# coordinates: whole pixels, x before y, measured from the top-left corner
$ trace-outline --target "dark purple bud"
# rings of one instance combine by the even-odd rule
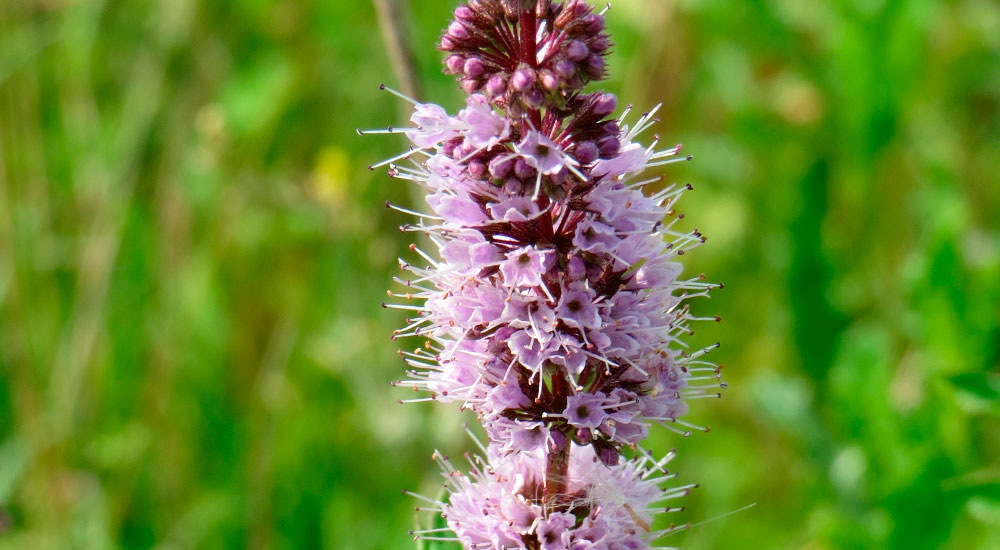
[[[610,93],[604,93],[599,95],[594,104],[594,113],[599,116],[604,117],[614,112],[617,107],[617,99],[615,95]]]
[[[605,21],[603,16],[593,13],[584,16],[583,21],[587,27],[587,31],[591,34],[596,34],[604,30],[605,26]]]
[[[595,54],[587,58],[585,67],[589,74],[593,75],[595,77],[599,77],[603,76],[605,68],[605,61],[602,56]]]
[[[485,71],[485,67],[480,59],[473,57],[465,61],[463,67],[463,71],[468,78],[479,78]]]
[[[463,72],[463,68],[465,63],[465,59],[460,55],[454,54],[447,57],[445,61],[445,65],[450,75],[451,74],[458,74]]]
[[[459,19],[465,21],[471,21],[475,19],[475,12],[467,6],[463,5],[456,8],[454,14],[456,19]]]
[[[593,438],[592,431],[588,428],[580,428],[576,430],[576,441],[581,445],[586,445],[592,442]]]
[[[602,53],[609,49],[611,44],[609,38],[605,35],[599,35],[589,41],[589,46],[591,50],[598,53]]]
[[[483,176],[486,172],[487,167],[482,161],[474,160],[469,163],[467,168],[470,176],[476,179],[478,179]]]
[[[601,140],[598,145],[601,158],[609,158],[617,154],[620,148],[620,142],[615,136],[609,136],[602,139]]]
[[[558,430],[554,430],[550,432],[550,437],[552,441],[550,445],[554,448],[558,449],[562,447],[566,442],[566,437],[564,433]]]
[[[537,88],[533,88],[521,94],[524,102],[529,108],[538,109],[542,107],[544,103],[544,95],[542,91]]]
[[[499,75],[494,75],[487,81],[485,89],[487,94],[491,97],[498,97],[504,94],[507,87],[505,79]]]
[[[466,78],[462,82],[462,87],[465,92],[470,94],[475,92],[480,88],[482,83],[475,79]]]
[[[559,79],[551,70],[544,69],[539,72],[539,79],[543,88],[549,92],[554,92],[558,90],[560,83]]]
[[[442,153],[447,156],[452,156],[455,150],[462,142],[462,138],[457,138],[444,142],[442,149]]]
[[[518,159],[515,163],[514,168],[514,172],[517,177],[523,180],[532,177],[536,174],[536,170],[522,159]]]
[[[567,57],[571,60],[576,61],[580,61],[586,58],[591,54],[586,44],[578,40],[572,40],[567,45],[564,50]]]
[[[605,134],[609,134],[617,136],[621,131],[621,130],[617,122],[613,120],[609,120],[602,123],[600,128]]]
[[[586,165],[596,161],[599,157],[599,151],[597,145],[591,141],[584,141],[579,143],[575,146],[574,155],[579,163]]]
[[[617,465],[619,458],[619,454],[615,448],[603,446],[598,447],[595,445],[598,457],[605,465],[609,467]]]
[[[511,78],[511,85],[516,91],[524,92],[534,87],[535,79],[534,71],[525,67],[515,71]]]
[[[501,179],[506,178],[512,169],[514,164],[514,159],[504,158],[505,154],[494,158],[489,164],[489,172],[494,178]]]
[[[567,59],[561,59],[555,63],[554,68],[555,72],[561,77],[567,79],[575,75],[577,68],[575,63]]]
[[[518,178],[511,177],[506,180],[504,184],[504,189],[509,193],[516,195],[521,193],[524,187],[523,183]]]
[[[461,22],[457,21],[453,21],[448,28],[448,36],[458,40],[465,40],[469,38],[469,34],[467,30]]]
[[[560,186],[568,184],[571,180],[571,175],[568,169],[563,166],[559,171],[551,175],[550,177],[553,183]]]

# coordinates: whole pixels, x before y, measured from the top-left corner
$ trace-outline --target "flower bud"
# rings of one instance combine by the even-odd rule
[[[574,156],[576,157],[577,161],[584,165],[589,164],[595,161],[599,158],[599,151],[597,145],[591,141],[584,141],[577,144],[574,151]]]
[[[481,82],[475,79],[466,78],[462,82],[462,87],[465,92],[470,94],[476,92],[481,86]]]
[[[558,77],[551,71],[547,69],[539,70],[539,79],[543,88],[549,92],[556,92],[559,88],[560,82]]]
[[[448,56],[445,61],[445,64],[448,74],[458,74],[462,72],[466,60],[460,55],[454,54]]]
[[[617,99],[615,95],[610,93],[603,93],[598,96],[594,106],[594,114],[603,117],[613,113],[617,107]]]
[[[538,109],[544,105],[544,100],[545,98],[543,92],[537,88],[533,88],[521,94],[524,102],[529,108]]]
[[[511,85],[514,90],[524,92],[534,87],[535,79],[534,71],[526,67],[522,67],[514,72],[513,76],[511,78]]]
[[[566,435],[562,432],[557,430],[553,430],[550,434],[551,441],[550,446],[553,448],[561,448],[566,442]]]
[[[482,161],[474,160],[469,162],[467,169],[470,176],[475,179],[478,179],[483,176],[486,172],[487,167]]]
[[[595,54],[586,59],[585,68],[590,75],[596,78],[603,76],[605,69],[605,62],[604,58],[597,54]]]
[[[569,59],[573,61],[581,61],[588,57],[590,54],[589,48],[582,41],[576,40],[571,40],[566,46],[564,51]]]
[[[454,39],[459,40],[467,40],[470,36],[466,28],[461,22],[457,21],[453,21],[448,28],[448,35]]]
[[[536,170],[531,166],[523,159],[517,159],[514,166],[514,172],[517,177],[523,180],[527,179],[534,176],[536,174]]]
[[[604,30],[605,26],[605,22],[604,17],[598,14],[592,13],[582,18],[583,23],[586,25],[587,31],[591,34],[596,34]]]
[[[600,445],[595,442],[594,445],[595,450],[600,461],[607,466],[614,466],[618,463],[620,456],[617,450],[612,447],[605,445]]]
[[[475,19],[475,13],[470,7],[465,5],[461,5],[454,11],[455,18],[464,21],[471,21]]]
[[[475,57],[472,57],[465,61],[463,67],[463,71],[466,76],[470,78],[479,78],[485,71],[485,67],[481,60]]]
[[[609,136],[602,139],[598,144],[599,151],[602,158],[609,158],[617,154],[620,148],[620,142],[615,136]]]
[[[567,59],[563,59],[556,62],[553,67],[557,75],[563,78],[569,78],[575,75],[577,68],[575,63]]]
[[[491,97],[497,97],[501,96],[506,92],[507,86],[505,79],[500,75],[495,75],[490,77],[486,84],[485,91]]]
[[[505,160],[504,156],[498,156],[489,162],[489,172],[494,178],[501,179],[506,178],[513,168],[514,162],[512,159],[506,158]]]
[[[589,45],[591,50],[598,53],[602,53],[609,49],[611,44],[609,38],[605,35],[599,35],[590,40]]]

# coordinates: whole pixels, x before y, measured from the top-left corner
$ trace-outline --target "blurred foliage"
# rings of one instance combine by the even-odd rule
[[[398,405],[388,382],[403,373],[389,335],[404,319],[377,307],[407,243],[383,201],[411,202],[410,189],[364,168],[404,146],[394,138],[357,138],[353,129],[399,123],[400,104],[377,86],[393,78],[371,4],[365,1],[211,1],[11,0],[0,9],[0,549],[203,548],[408,549],[414,504],[400,488],[436,493],[432,448],[460,454],[469,444],[454,407]],[[688,499],[687,518],[697,523],[757,501],[751,510],[699,526],[664,541],[688,548],[1000,548],[1000,6],[991,0],[682,0],[617,0],[608,17],[617,45],[608,88],[642,109],[663,101],[661,135],[695,153],[697,161],[669,171],[669,178],[696,184],[682,206],[710,242],[689,257],[688,267],[728,286],[701,310],[726,319],[697,333],[696,344],[719,341],[730,389],[722,401],[698,403],[693,418],[716,428],[685,440],[659,429],[648,443],[655,453],[678,447],[681,479],[702,484]],[[440,54],[432,48],[455,0],[420,0],[404,25],[412,31],[425,96],[454,109],[461,95],[439,69]]]

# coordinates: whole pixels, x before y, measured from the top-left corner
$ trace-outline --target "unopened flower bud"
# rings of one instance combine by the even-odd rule
[[[587,28],[587,31],[592,34],[596,34],[604,30],[605,26],[605,22],[604,17],[595,13],[592,13],[587,15],[582,19]]]
[[[610,45],[610,41],[606,35],[598,35],[589,42],[589,46],[591,50],[598,53],[602,53],[609,49]]]
[[[469,162],[467,169],[470,176],[476,179],[478,179],[485,174],[487,169],[486,165],[482,161],[474,160]]]
[[[576,61],[580,61],[588,57],[590,51],[586,44],[578,40],[571,40],[565,48],[566,56],[571,60]]]
[[[620,142],[615,136],[608,136],[600,141],[598,145],[601,158],[608,158],[617,154],[620,148]]]
[[[465,61],[463,67],[463,71],[466,76],[470,78],[479,78],[485,71],[484,65],[480,59],[473,57]]]
[[[466,60],[460,55],[454,54],[448,56],[445,61],[445,64],[448,74],[458,74],[462,72]]]
[[[514,166],[514,172],[517,177],[523,180],[531,177],[536,174],[536,170],[531,166],[523,159],[517,159]]]
[[[522,192],[524,188],[522,181],[514,177],[509,177],[511,178],[507,178],[504,184],[504,190],[509,193],[516,195]]]
[[[537,88],[533,88],[521,94],[524,102],[529,108],[538,109],[543,106],[545,97],[542,91]]]
[[[587,59],[585,67],[589,74],[594,77],[599,77],[603,76],[605,68],[605,62],[604,58],[597,54],[593,54]]]
[[[489,168],[489,172],[494,178],[501,179],[506,178],[513,168],[514,162],[513,160],[502,156],[499,156],[490,161]]]
[[[485,89],[486,93],[491,97],[499,97],[505,93],[507,86],[505,79],[499,75],[495,75],[490,77],[486,84]]]
[[[448,28],[448,35],[454,39],[461,40],[465,40],[469,38],[469,34],[466,28],[461,22],[457,21],[453,21]]]
[[[481,82],[475,79],[467,78],[462,81],[462,87],[465,92],[470,94],[476,92],[481,86]]]
[[[565,434],[560,431],[555,430],[550,433],[551,442],[550,444],[552,448],[561,448],[565,443],[567,438]]]
[[[455,18],[460,20],[467,21],[471,21],[475,19],[475,12],[469,7],[465,5],[461,5],[454,11]]]
[[[577,68],[575,63],[567,59],[563,59],[556,62],[553,68],[558,75],[563,78],[569,78],[575,75]]]
[[[601,462],[607,466],[614,466],[618,463],[620,456],[617,450],[612,447],[601,445],[599,446],[596,444],[594,445],[597,455]]]
[[[560,83],[559,78],[550,70],[545,69],[539,72],[539,79],[543,88],[549,92],[554,92],[558,90]]]
[[[597,99],[594,106],[594,114],[602,117],[613,113],[617,107],[617,99],[615,95],[610,93],[602,93]]]
[[[534,87],[535,79],[534,71],[529,68],[524,67],[516,70],[511,78],[511,87],[517,91],[524,92]]]
[[[574,151],[574,155],[579,163],[586,165],[596,161],[599,157],[599,151],[597,145],[591,141],[584,141],[577,144]]]

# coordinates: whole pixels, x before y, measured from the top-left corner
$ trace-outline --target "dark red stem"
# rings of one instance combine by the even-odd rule
[[[535,35],[537,31],[537,20],[535,10],[535,1],[523,1],[519,18],[520,45],[521,49],[520,56],[522,62],[527,64],[533,69],[537,67],[537,56]]]
[[[520,36],[520,61],[533,69],[537,69],[537,45],[536,41],[537,23],[537,18],[536,14],[537,4],[536,0],[522,0],[518,23]],[[536,108],[528,111],[529,118],[535,129],[541,131],[541,114]]]

